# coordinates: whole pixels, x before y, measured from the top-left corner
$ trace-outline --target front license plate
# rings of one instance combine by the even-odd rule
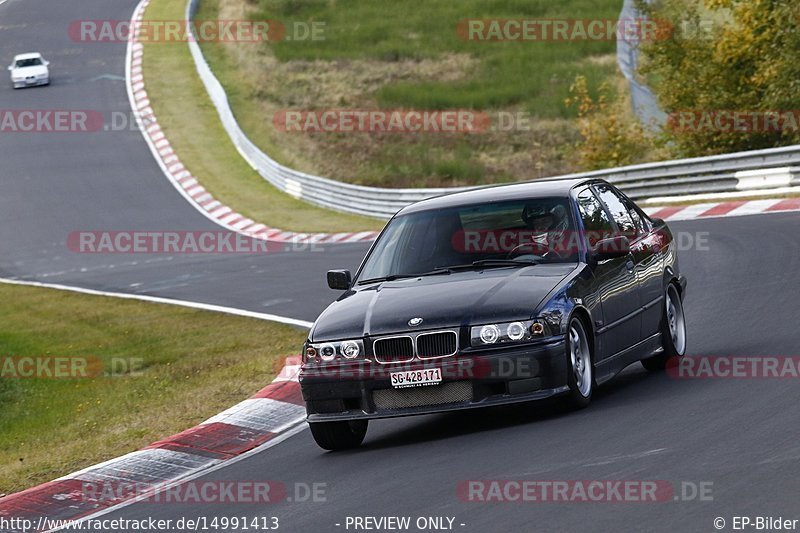
[[[390,373],[391,384],[393,388],[403,388],[434,385],[441,383],[442,379],[442,375],[441,368],[432,368],[434,369],[394,372]]]

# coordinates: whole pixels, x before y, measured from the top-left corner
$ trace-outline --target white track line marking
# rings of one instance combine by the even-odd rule
[[[314,323],[298,319],[272,314],[256,312],[224,306],[145,295],[103,291],[59,284],[53,284],[4,278],[0,278],[0,283],[46,288],[99,296],[103,296],[165,304],[229,314],[239,316],[266,320],[309,329]]]

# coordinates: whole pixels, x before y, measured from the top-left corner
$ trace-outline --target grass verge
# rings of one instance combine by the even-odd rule
[[[603,81],[616,87],[618,77],[613,40],[538,40],[523,42],[489,42],[461,38],[456,28],[463,19],[617,19],[622,0],[507,0],[499,2],[480,0],[409,0],[401,2],[374,0],[201,0],[196,20],[280,20],[288,36],[279,42],[202,42],[203,53],[225,89],[241,127],[258,146],[281,162],[299,170],[357,184],[390,187],[458,186],[525,180],[583,170],[573,151],[580,137],[575,110],[564,103],[577,74],[585,75],[593,95]],[[481,133],[285,132],[272,122],[286,110],[377,109],[472,109],[484,111],[492,118],[492,127]],[[296,39],[294,27],[312,23],[320,23],[324,31],[320,39]],[[511,117],[526,116],[527,122],[508,122]]]
[[[281,229],[302,232],[345,232],[381,229],[383,223],[379,220],[326,210],[295,199],[273,187],[254,171],[237,152],[224,129],[197,73],[187,44],[179,42],[152,42],[145,45],[144,62],[144,75],[151,104],[167,137],[184,164],[199,180],[204,187],[220,201],[253,220]],[[154,0],[145,11],[145,20],[182,20],[187,0]]]
[[[305,337],[304,331],[276,323],[166,305],[76,294],[48,289],[0,285],[0,360],[5,370],[0,379],[0,465],[0,493],[15,492],[132,451],[190,427],[252,395],[272,380],[287,355],[296,354]],[[13,356],[65,356],[98,358],[109,375],[92,378],[63,379],[47,378],[15,378],[6,365]]]

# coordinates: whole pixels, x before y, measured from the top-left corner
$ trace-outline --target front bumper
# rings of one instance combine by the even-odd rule
[[[12,79],[12,83],[14,88],[20,88],[40,86],[47,85],[50,83],[49,77],[45,78],[38,78],[30,80],[28,79],[17,81]]]
[[[534,344],[518,345],[460,354],[447,358],[401,364],[386,365],[368,361],[350,362],[332,366],[303,366],[299,379],[310,422],[384,418],[435,413],[514,403],[548,398],[568,391],[567,374],[566,341],[562,335]],[[441,367],[443,377],[442,382],[436,385],[398,389],[391,388],[390,372],[401,370],[421,370]]]

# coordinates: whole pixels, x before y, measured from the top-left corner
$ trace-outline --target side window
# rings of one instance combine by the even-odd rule
[[[650,221],[644,213],[637,206],[633,205],[632,201],[626,198],[626,205],[628,206],[628,210],[641,232],[643,234],[649,233],[652,229],[652,225]]]
[[[590,247],[594,247],[599,240],[612,236],[614,232],[612,223],[599,201],[592,191],[588,187],[578,194],[577,199],[579,209],[588,241]]]
[[[639,236],[649,233],[652,229],[652,225],[646,215],[634,204],[632,200],[623,194],[620,194],[620,190],[616,190],[617,196],[621,197],[623,202],[627,208],[628,212],[636,227]]]
[[[628,208],[628,212],[634,224],[636,230],[636,234],[639,235],[643,234],[644,232],[642,219],[638,212],[628,203],[630,202],[625,202],[626,207]]]
[[[601,200],[605,204],[615,221],[621,234],[631,238],[635,237],[638,233],[637,227],[631,217],[625,202],[613,189],[606,185],[600,184],[595,187]]]

